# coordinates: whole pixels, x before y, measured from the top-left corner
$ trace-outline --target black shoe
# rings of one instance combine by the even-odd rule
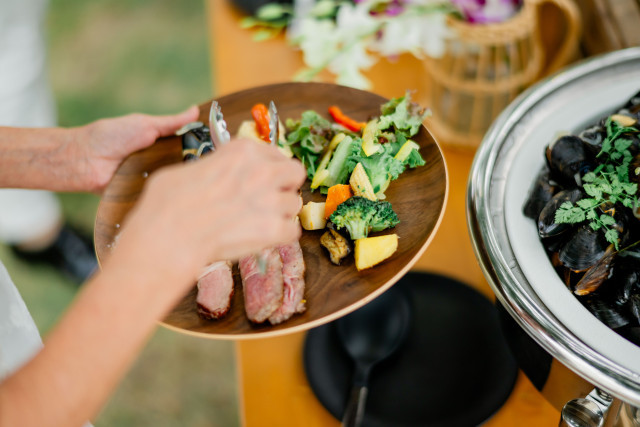
[[[76,283],[81,284],[87,280],[97,268],[97,263],[92,240],[84,236],[67,226],[63,226],[59,234],[53,243],[45,249],[38,251],[25,251],[12,246],[13,252],[20,258],[28,262],[40,262],[49,264],[58,269],[70,279]]]

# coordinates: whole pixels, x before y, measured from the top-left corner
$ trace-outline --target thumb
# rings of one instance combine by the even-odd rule
[[[150,116],[151,122],[158,132],[160,136],[167,136],[172,134],[184,125],[197,120],[199,116],[199,109],[195,104],[183,112],[173,115]]]

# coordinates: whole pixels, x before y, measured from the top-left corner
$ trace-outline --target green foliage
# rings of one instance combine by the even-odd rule
[[[629,150],[632,141],[622,135],[629,133],[638,133],[638,130],[632,127],[624,127],[609,118],[606,123],[607,136],[603,142],[601,152],[596,156],[604,158],[604,162],[593,171],[586,174],[582,177],[584,191],[590,197],[579,200],[574,206],[571,202],[566,202],[559,207],[555,214],[555,223],[577,223],[588,220],[593,230],[605,230],[605,239],[619,250],[619,232],[615,229],[616,221],[610,213],[612,207],[619,203],[628,208],[633,209],[638,206],[638,184],[629,182],[629,167],[633,158]]]

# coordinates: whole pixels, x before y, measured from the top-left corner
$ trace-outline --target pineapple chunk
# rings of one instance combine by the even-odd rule
[[[370,156],[376,153],[382,149],[381,145],[377,141],[376,137],[378,132],[377,120],[371,120],[367,124],[363,130],[362,139],[363,142],[362,145],[363,150],[366,156]]]
[[[361,163],[358,163],[354,169],[350,177],[349,183],[353,191],[354,195],[363,197],[376,202],[377,199],[375,194],[371,183],[368,176]]]
[[[397,234],[389,234],[391,235],[386,235],[359,239],[355,241],[355,261],[357,270],[363,270],[371,267],[387,259],[397,250],[398,244],[398,238]]]
[[[255,123],[252,119],[243,121],[238,129],[236,136],[239,138],[244,138],[259,142],[264,142],[258,134]]]
[[[303,206],[299,213],[300,223],[302,227],[306,230],[319,230],[325,228],[326,224],[326,220],[324,215],[325,207],[325,203],[308,202],[307,204]]]
[[[395,156],[395,160],[396,159],[400,161],[405,161],[406,159],[414,149],[419,150],[420,146],[418,144],[411,140],[407,140],[402,146]]]
[[[266,143],[260,137],[257,131],[255,121],[251,120],[244,120],[241,124],[236,135],[239,138],[244,138],[252,140],[257,142]],[[279,144],[276,146],[281,153],[289,158],[293,158],[293,153],[289,145],[285,145],[286,141],[284,137],[286,131],[283,124],[279,121]]]

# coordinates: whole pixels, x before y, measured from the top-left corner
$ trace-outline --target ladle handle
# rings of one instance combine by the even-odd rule
[[[351,390],[349,399],[342,420],[342,427],[359,427],[362,423],[368,390],[367,385],[354,385]]]
[[[358,427],[362,424],[368,391],[368,379],[373,363],[359,362],[361,363],[356,363],[354,376],[353,377],[352,387],[342,421],[342,427]]]

